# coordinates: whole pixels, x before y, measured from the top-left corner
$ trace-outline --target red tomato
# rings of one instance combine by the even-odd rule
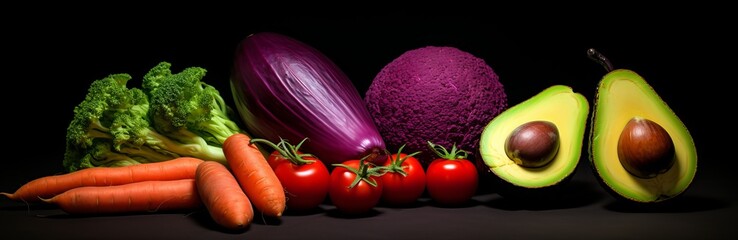
[[[462,150],[457,150],[455,144],[450,153],[441,146],[435,145],[429,142],[429,146],[439,157],[431,162],[428,167],[426,172],[427,180],[427,188],[429,196],[437,203],[445,205],[458,205],[466,202],[475,195],[478,185],[478,173],[475,164],[466,159],[466,152]]]
[[[269,143],[265,140],[258,139],[253,142],[262,142],[275,148],[275,151],[271,153],[267,160],[283,186],[287,199],[286,204],[288,210],[301,211],[315,209],[326,199],[330,185],[330,174],[325,164],[313,155],[303,153],[297,150],[305,140],[296,146],[292,146],[284,140],[276,145]]]
[[[390,155],[388,160],[384,165],[388,168],[386,173],[380,177],[383,187],[382,201],[390,205],[405,205],[413,203],[422,195],[425,190],[426,184],[426,174],[424,169],[420,162],[413,156],[419,152],[414,153],[409,155],[401,152],[403,147],[395,154]]]
[[[305,157],[304,160],[312,160],[315,162],[302,164],[295,164],[289,161],[281,161],[277,160],[273,170],[284,188],[287,199],[286,204],[288,210],[293,210],[300,211],[313,209],[317,207],[324,201],[327,196],[330,183],[330,175],[326,166],[318,159],[314,157]],[[276,153],[275,158],[281,157],[280,153]],[[273,152],[270,157],[275,155]]]
[[[379,203],[382,195],[383,187],[382,183],[379,179],[378,172],[366,163],[361,160],[348,160],[340,164],[334,164],[335,168],[332,170],[331,175],[329,195],[331,201],[339,211],[349,214],[359,214],[368,212]]]

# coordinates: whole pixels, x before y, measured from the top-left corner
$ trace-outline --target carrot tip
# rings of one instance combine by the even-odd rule
[[[38,197],[42,202],[49,203],[53,203],[53,199],[51,198],[43,198],[39,196]]]
[[[0,195],[3,195],[10,199],[14,200],[16,199],[14,195],[14,194],[4,192],[0,192]]]

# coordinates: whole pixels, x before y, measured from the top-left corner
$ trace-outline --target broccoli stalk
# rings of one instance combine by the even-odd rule
[[[212,110],[210,105],[199,110],[212,115],[197,115],[197,121],[192,121],[195,130],[191,131],[184,125],[180,125],[177,119],[158,116],[150,117],[152,110],[148,94],[137,88],[130,88],[126,86],[131,77],[127,74],[112,74],[107,77],[93,82],[90,86],[86,97],[74,110],[74,117],[67,129],[66,148],[63,165],[70,172],[85,168],[99,166],[123,166],[143,163],[164,161],[183,156],[187,156],[226,163],[222,148],[222,142],[216,144],[208,139],[220,139],[213,134],[225,126],[236,127],[218,136],[223,136],[241,130],[227,118],[223,120],[219,118],[217,110]],[[180,92],[168,92],[173,95],[186,95],[189,90],[181,88]],[[161,101],[154,105],[157,113],[166,106]],[[216,95],[211,92],[206,95],[214,99]],[[208,126],[208,123],[218,125],[215,127]],[[224,103],[218,108],[227,108]],[[177,105],[171,105],[172,109],[177,109]],[[207,116],[216,116],[211,118],[216,120],[207,119]],[[164,81],[162,86],[166,86],[168,82]],[[215,129],[207,131],[199,129]]]

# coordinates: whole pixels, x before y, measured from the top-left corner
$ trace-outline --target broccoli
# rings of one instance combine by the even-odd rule
[[[239,126],[231,120],[233,112],[227,105],[217,89],[201,81],[207,71],[199,67],[191,67],[173,75],[170,69],[171,64],[167,62],[161,62],[144,76],[143,83],[143,88],[150,98],[151,103],[149,113],[153,124],[156,130],[165,135],[177,138],[193,133],[205,139],[208,144],[221,147],[226,138],[241,131]]]
[[[228,136],[240,132],[240,127],[230,119],[230,108],[226,105],[216,89],[200,81],[206,70],[199,68],[190,68],[178,74],[172,74],[169,70],[170,63],[163,62],[146,74],[141,88],[126,86],[132,78],[129,74],[112,74],[104,78],[92,82],[84,100],[74,108],[74,116],[67,129],[66,146],[63,165],[70,172],[86,168],[100,166],[121,166],[170,160],[182,156],[186,156],[225,163],[225,157],[222,150],[222,144]]]

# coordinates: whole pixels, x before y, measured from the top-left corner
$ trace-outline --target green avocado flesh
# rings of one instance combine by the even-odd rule
[[[590,160],[595,172],[606,187],[610,188],[611,192],[630,200],[637,202],[657,202],[672,198],[683,192],[690,184],[695,176],[697,160],[696,150],[692,137],[683,123],[642,77],[630,70],[619,69],[611,72],[604,76],[599,85],[594,107],[590,131]],[[655,122],[665,129],[673,141],[675,152],[675,162],[667,171],[652,178],[639,178],[629,173],[623,166],[618,157],[618,141],[623,129],[630,119],[635,117],[641,117]]]
[[[534,96],[516,105],[509,108],[490,121],[481,134],[480,145],[480,153],[484,162],[496,176],[516,186],[530,189],[547,187],[556,185],[573,173],[579,161],[589,108],[586,98],[580,94],[573,92],[570,87],[562,85],[553,85]],[[536,120],[548,121],[555,124],[559,132],[559,148],[553,160],[544,166],[532,168],[520,166],[507,156],[505,149],[505,142],[511,132],[521,125]]]

